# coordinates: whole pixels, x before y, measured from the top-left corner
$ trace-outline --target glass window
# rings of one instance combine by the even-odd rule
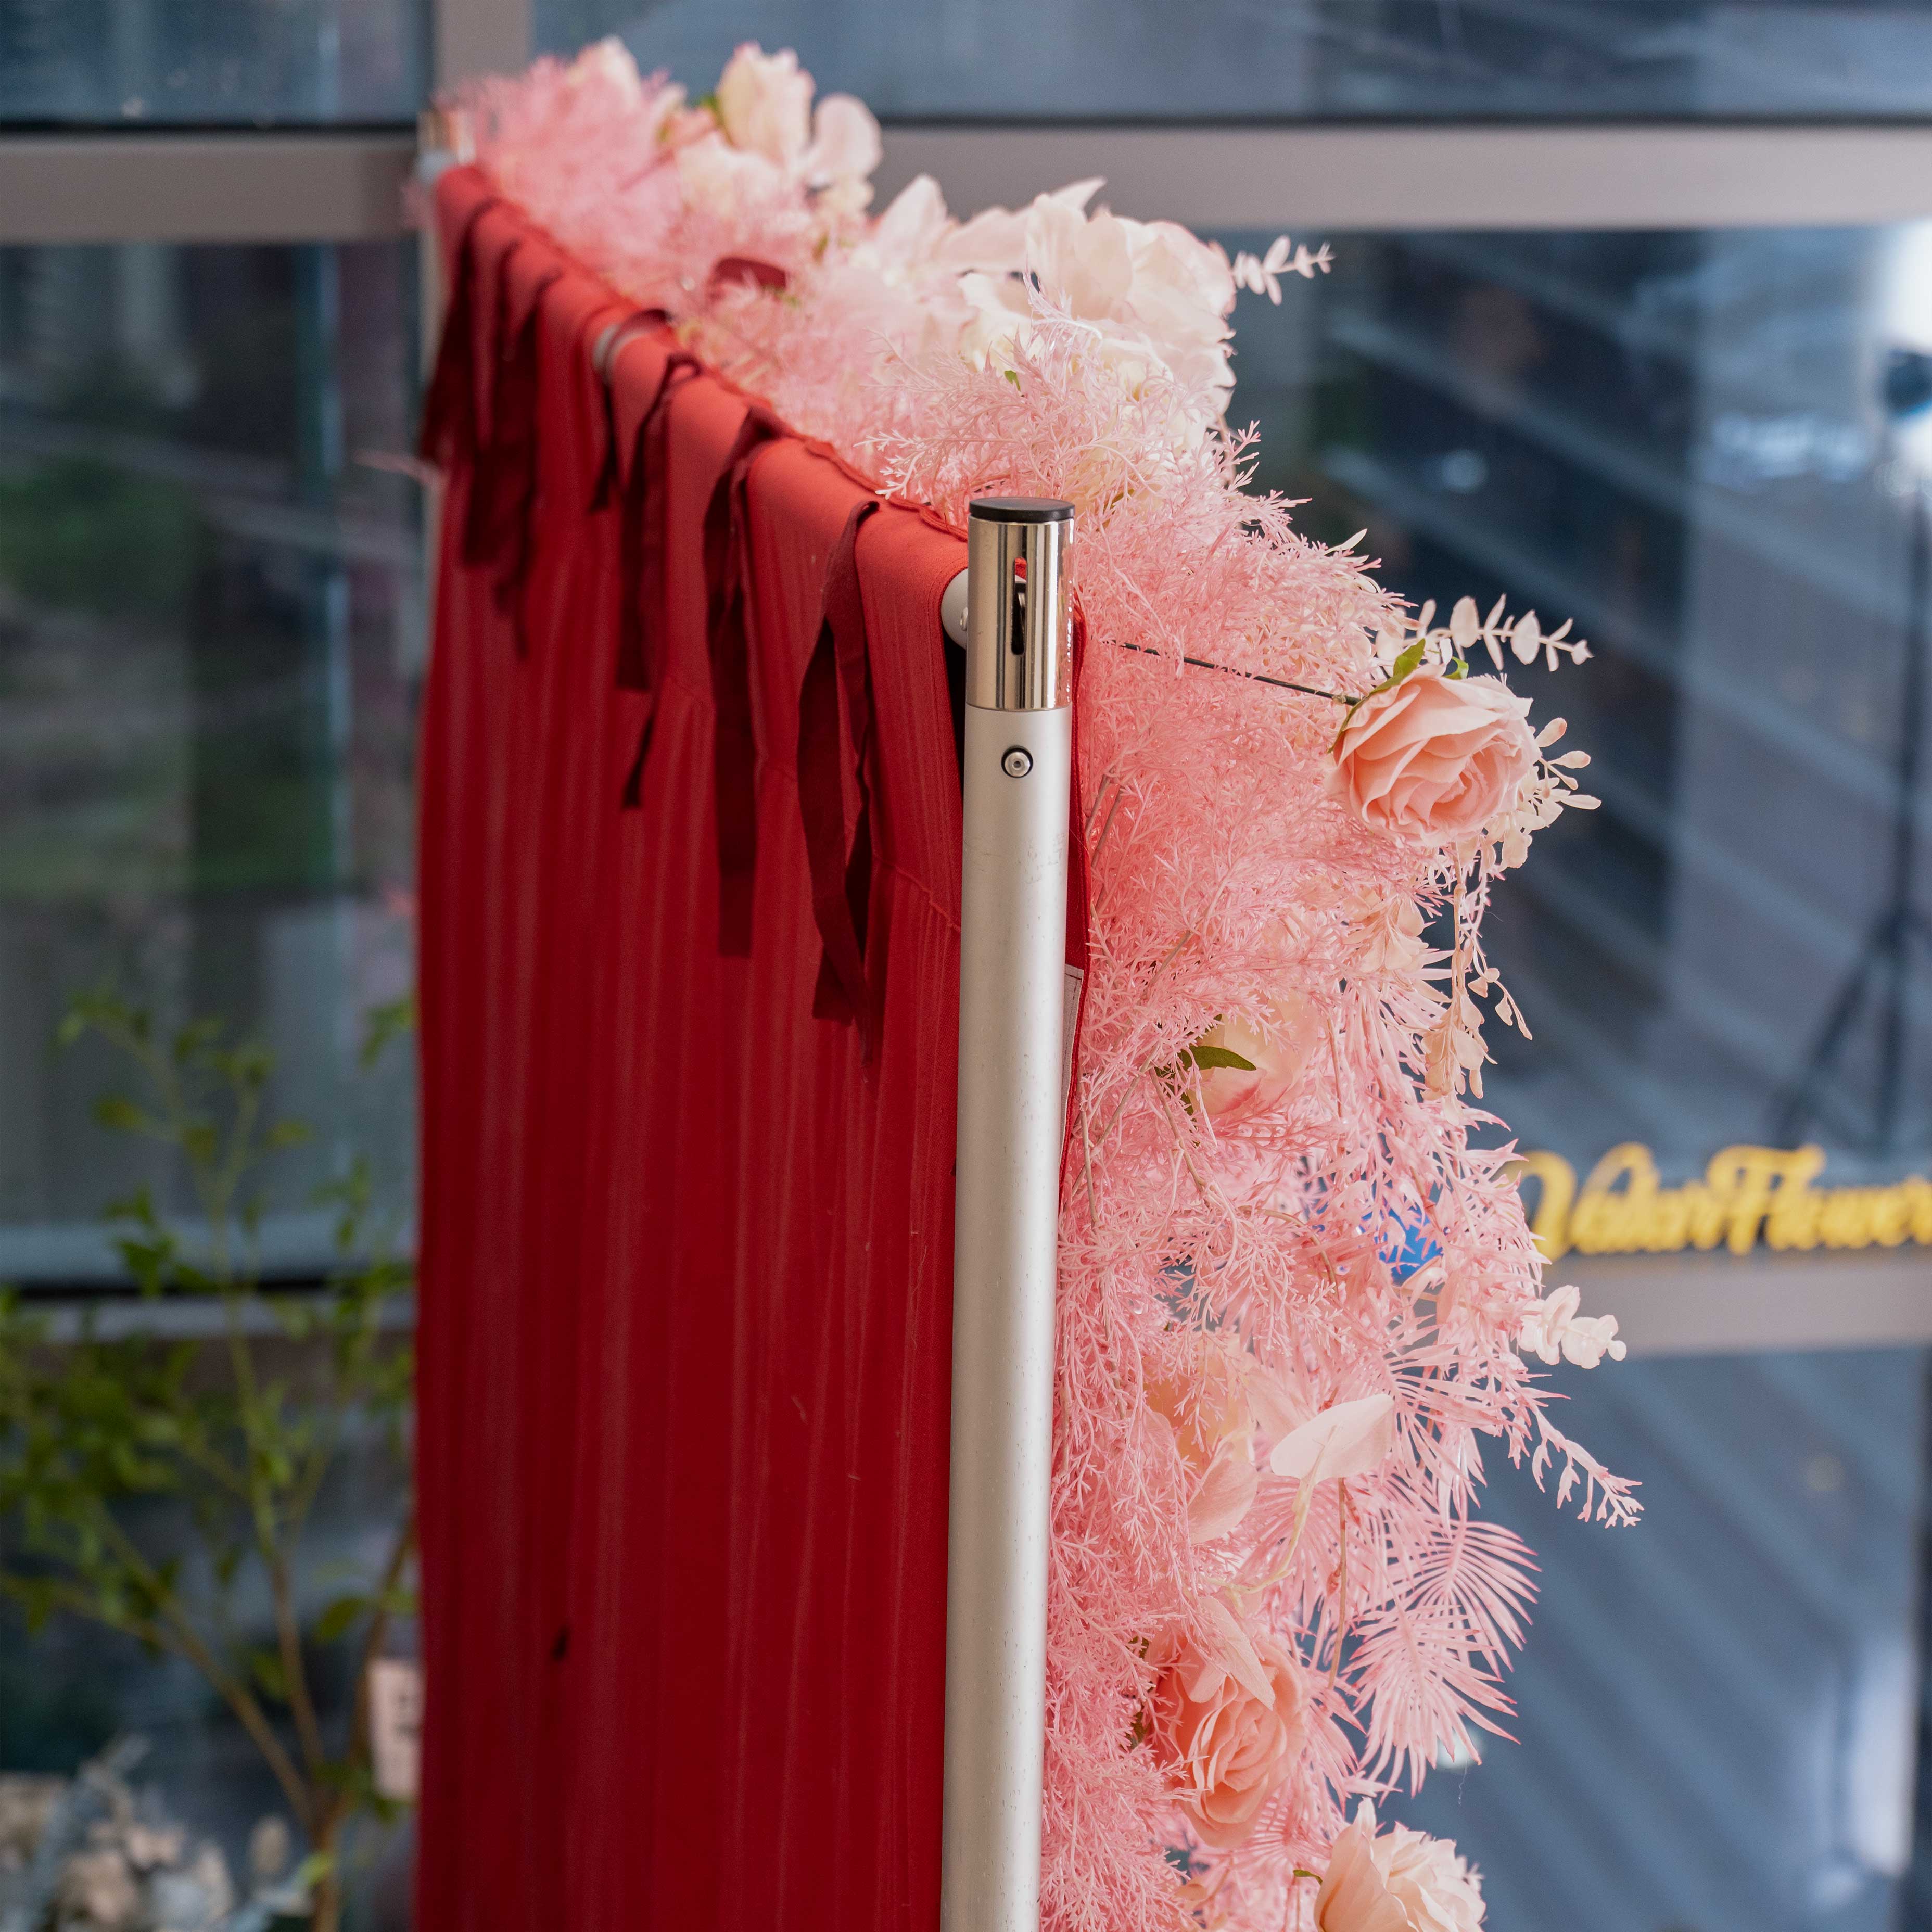
[[[1634,1531],[1614,1533],[1561,1516],[1520,1472],[1493,1474],[1484,1513],[1522,1533],[1538,1553],[1540,1594],[1527,1646],[1512,1682],[1511,1741],[1483,1736],[1480,1765],[1438,1768],[1418,1798],[1396,1799],[1383,1813],[1453,1840],[1482,1870],[1490,1926],[1610,1932],[1876,1932],[1921,1924],[1932,1868],[1932,1833],[1914,1834],[1932,1791],[1921,1752],[1922,1540],[1924,1522],[1928,1352],[1912,1349],[1640,1361],[1590,1372],[1560,1370],[1568,1426],[1618,1468],[1642,1476],[1647,1516]]]
[[[260,1036],[278,1059],[276,1110],[307,1119],[316,1138],[287,1157],[262,1232],[265,1265],[276,1275],[312,1275],[328,1258],[330,1220],[310,1196],[359,1148],[403,1209],[412,1168],[410,1055],[394,1051],[370,1074],[358,1066],[364,1014],[410,986],[412,716],[423,646],[415,485],[395,471],[413,421],[414,256],[406,244],[318,247],[70,247],[0,250],[0,1281],[80,1282],[114,1272],[96,1216],[143,1180],[166,1207],[186,1210],[184,1177],[92,1120],[92,1104],[122,1072],[104,1048],[57,1049],[53,1030],[71,994],[106,978],[171,1022],[214,1013]]]
[[[1334,274],[1240,306],[1232,420],[1260,424],[1259,488],[1306,499],[1302,526],[1331,542],[1360,530],[1388,583],[1444,614],[1462,594],[1575,622],[1594,653],[1582,667],[1508,670],[1594,760],[1582,778],[1603,808],[1566,815],[1499,891],[1488,928],[1492,956],[1526,1010],[1533,1045],[1490,1023],[1487,1098],[1526,1149],[1554,1152],[1582,1178],[1618,1143],[1642,1143],[1664,1190],[1694,1180],[1726,1145],[1821,1148],[1820,1188],[1927,1173],[1932,1147],[1928,1001],[1926,680],[1932,373],[1928,231],[1332,236]],[[1565,1427],[1642,1487],[1644,1522],[1617,1535],[1564,1516],[1523,1472],[1492,1466],[1484,1508],[1538,1551],[1540,1588],[1508,1730],[1386,1812],[1456,1843],[1483,1869],[1491,1923],[1600,1932],[1872,1932],[1910,1923],[1932,1882],[1932,1790],[1920,1743],[1928,1353],[1917,1347],[1636,1360],[1558,1374]],[[1747,1264],[1726,1253],[1665,1265],[1672,1291],[1694,1298]],[[1617,1312],[1615,1274],[1584,1269],[1586,1306]],[[1754,1346],[1750,1311],[1734,1300],[1726,1351]]]
[[[1602,810],[1567,815],[1498,896],[1491,952],[1527,1011],[1533,1045],[1491,1022],[1490,1096],[1526,1148],[1553,1149],[1582,1169],[1616,1143],[1641,1142],[1680,1180],[1726,1144],[1821,1144],[1834,1181],[1891,1180],[1920,1166],[1932,1142],[1924,998],[1932,939],[1922,915],[1932,857],[1923,833],[1932,764],[1922,754],[1928,634],[1926,465],[1932,463],[1932,308],[1926,232],[1898,230],[1594,235],[1453,235],[1331,238],[1338,266],[1329,280],[1292,285],[1280,310],[1244,300],[1232,418],[1261,424],[1259,486],[1310,499],[1305,526],[1336,540],[1362,526],[1392,586],[1445,612],[1461,594],[1574,622],[1595,654],[1582,668],[1511,670],[1543,716],[1566,716]]]
[[[163,0],[0,0],[0,122],[134,125],[146,124],[400,122],[412,118],[427,87],[428,8],[424,0],[230,0],[224,5],[169,4]]]
[[[940,10],[882,5],[878,0],[750,0],[724,10],[702,0],[536,0],[538,45],[563,52],[605,32],[622,33],[646,70],[663,66],[697,93],[709,86],[738,40],[794,49],[824,88],[856,92],[884,117],[1187,119],[1399,118],[1869,117],[1921,116],[1932,106],[1932,9],[1922,4],[1711,4],[1711,0],[1622,0],[1616,5],[1544,5],[1496,0],[1204,0],[1184,8],[1134,0],[956,0]]]

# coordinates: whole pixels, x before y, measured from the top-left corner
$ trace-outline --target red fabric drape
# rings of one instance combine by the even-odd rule
[[[746,399],[702,370],[664,384],[673,344],[648,326],[620,341],[607,401],[592,352],[632,310],[465,170],[437,190],[456,318],[424,435],[451,466],[421,767],[422,1174],[419,1466],[427,1696],[418,1922],[433,1932],[931,1928],[938,1904],[959,832],[958,788],[937,607],[965,547],[932,519],[889,504],[851,525],[866,492],[824,454],[781,435],[725,482],[742,608],[727,614],[722,664],[707,603],[704,520],[748,414]],[[825,620],[828,566],[845,536],[828,676],[809,712],[847,736],[806,747],[822,881],[817,904],[799,789],[800,688]],[[743,881],[749,952],[721,955],[716,688],[732,694],[729,776],[750,784],[727,855],[727,907]],[[827,962],[821,920],[837,934],[839,1000],[814,1000]],[[842,920],[827,864],[865,890]],[[877,1017],[868,1058],[855,1016]]]

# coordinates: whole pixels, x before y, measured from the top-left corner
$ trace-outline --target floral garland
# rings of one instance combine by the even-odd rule
[[[794,55],[740,48],[712,94],[695,103],[611,41],[454,97],[495,184],[624,294],[668,313],[697,352],[878,482],[957,518],[984,491],[1070,497],[1079,509],[1076,586],[1088,626],[1080,778],[1093,883],[1092,961],[1062,1225],[1042,1911],[1055,1932],[1250,1925],[1347,1932],[1468,1932],[1484,1916],[1478,1878],[1450,1845],[1375,1821],[1372,1802],[1499,1724],[1510,1707],[1501,1679],[1532,1597],[1528,1549],[1475,1514],[1485,1437],[1606,1524],[1636,1519],[1630,1489],[1558,1430],[1526,1353],[1589,1365],[1622,1354],[1614,1318],[1581,1317],[1574,1288],[1549,1296],[1503,1150],[1476,1150],[1485,1018],[1523,1024],[1480,941],[1490,887],[1564,808],[1588,808],[1556,720],[1533,736],[1503,666],[1585,658],[1583,642],[1462,600],[1440,627],[1377,586],[1354,544],[1323,548],[1297,534],[1283,500],[1246,494],[1254,437],[1224,423],[1237,287],[1282,300],[1281,278],[1325,272],[1329,255],[1279,242],[1234,261],[1179,226],[1092,211],[1096,181],[958,222],[926,176],[868,216],[879,130],[859,101],[814,92]]]

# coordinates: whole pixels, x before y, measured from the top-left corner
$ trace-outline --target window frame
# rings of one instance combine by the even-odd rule
[[[1274,229],[1376,232],[1440,230],[1666,230],[1762,226],[1866,226],[1932,219],[1932,128],[1797,124],[1781,128],[1685,124],[1171,128],[1106,124],[962,128],[910,122],[887,125],[878,184],[881,202],[919,172],[933,174],[959,208],[1022,203],[1044,182],[1102,174],[1110,201],[1143,218],[1167,218],[1204,230]],[[406,189],[418,145],[412,129],[398,128],[0,134],[0,242],[344,241],[396,236],[409,226]],[[439,70],[456,74],[520,64],[514,52]],[[443,11],[464,11],[473,0],[442,0]]]

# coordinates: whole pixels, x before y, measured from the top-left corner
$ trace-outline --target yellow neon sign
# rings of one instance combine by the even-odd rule
[[[1650,1150],[1629,1142],[1613,1148],[1598,1160],[1579,1192],[1574,1168],[1556,1154],[1532,1151],[1510,1165],[1513,1175],[1537,1180],[1540,1190],[1532,1225],[1540,1250],[1552,1261],[1568,1252],[1622,1254],[1713,1250],[1721,1245],[1742,1256],[1762,1241],[1773,1250],[1849,1249],[1932,1243],[1932,1180],[1916,1175],[1886,1186],[1828,1188],[1811,1185],[1826,1164],[1824,1150],[1814,1145],[1786,1150],[1739,1144],[1714,1155],[1702,1180],[1664,1188]]]

